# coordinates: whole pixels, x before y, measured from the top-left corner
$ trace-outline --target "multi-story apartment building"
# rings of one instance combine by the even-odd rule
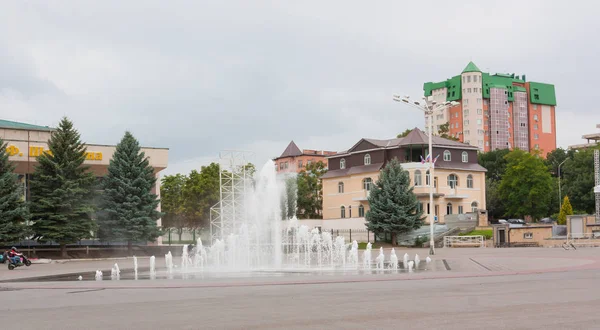
[[[281,173],[299,172],[303,170],[305,166],[313,162],[322,161],[327,167],[327,156],[337,154],[333,151],[313,150],[305,149],[301,151],[298,147],[292,140],[282,154],[278,157],[273,159],[275,163],[277,171]]]
[[[369,210],[368,196],[372,186],[376,181],[382,168],[393,158],[398,159],[410,174],[412,184],[420,202],[420,206],[426,215],[433,211],[429,204],[429,186],[431,182],[428,169],[429,164],[420,162],[422,156],[424,160],[428,152],[428,136],[420,130],[415,128],[406,137],[387,140],[378,140],[363,138],[348,150],[328,157],[329,170],[323,177],[323,221],[346,218],[359,222],[364,220],[365,213]],[[435,136],[433,136],[433,156],[440,156],[435,163],[434,182],[434,205],[433,210],[438,217],[438,221],[444,223],[444,215],[469,213],[484,210],[486,206],[485,191],[485,169],[477,163],[477,147]]]
[[[586,143],[569,146],[569,149],[583,149],[597,147],[600,143],[600,132],[595,133],[585,134],[581,138],[586,140]],[[600,129],[600,123],[595,126],[599,129]]]
[[[539,150],[543,156],[556,148],[556,130],[555,115],[556,99],[554,85],[527,81],[525,75],[519,76],[512,74],[491,74],[483,72],[471,61],[461,74],[441,82],[428,82],[424,84],[425,96],[438,102],[455,101],[460,103],[434,115],[434,131],[448,122],[450,135],[456,137],[462,142],[475,146],[483,152],[507,148],[511,149],[516,148],[528,151]]]

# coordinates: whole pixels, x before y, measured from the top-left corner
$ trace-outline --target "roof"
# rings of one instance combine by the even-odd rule
[[[487,172],[487,169],[477,163],[452,163],[440,162],[436,162],[435,164],[435,168],[445,169],[450,170],[466,170],[476,172]]]
[[[462,73],[473,72],[481,72],[481,70],[471,61],[470,61],[463,71],[462,72]]]
[[[47,126],[41,126],[18,122],[13,121],[3,120],[0,119],[0,128],[9,129],[25,130],[44,131],[52,131],[55,129]]]
[[[303,154],[302,152],[294,142],[295,141],[291,141],[279,158],[289,157],[293,157],[300,156]]]

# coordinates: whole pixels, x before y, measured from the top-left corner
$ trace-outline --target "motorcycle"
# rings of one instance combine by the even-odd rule
[[[24,265],[28,267],[31,265],[31,261],[26,257],[23,255],[17,256],[21,259],[19,263],[15,263],[9,260],[8,268],[9,270],[13,270],[17,267],[23,266]],[[5,253],[5,257],[8,259],[7,253]]]

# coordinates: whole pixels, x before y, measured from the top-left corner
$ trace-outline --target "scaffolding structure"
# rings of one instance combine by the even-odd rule
[[[600,150],[594,150],[594,159],[595,181],[594,189],[595,197],[595,210],[596,222],[599,223],[600,221]]]
[[[255,154],[248,151],[226,150],[220,152],[219,156],[220,176],[220,197],[219,202],[210,208],[210,229],[211,245],[217,239],[225,239],[228,235],[236,232],[245,221],[245,217],[244,202],[246,194],[251,188],[253,173],[249,172],[247,166],[251,161]]]

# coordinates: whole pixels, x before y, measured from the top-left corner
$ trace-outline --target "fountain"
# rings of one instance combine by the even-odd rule
[[[102,271],[98,270],[96,270],[95,276],[95,280],[98,281],[102,281],[103,277],[103,275]]]
[[[183,245],[182,252],[181,263],[181,267],[182,271],[185,270],[187,270],[189,265],[191,264],[191,261],[189,257],[189,245],[185,244],[187,245]]]
[[[419,254],[416,254],[414,260],[415,265],[415,269],[418,269],[420,263],[420,259],[418,255]]]
[[[363,267],[366,269],[371,269],[371,260],[372,246],[370,242],[368,243],[367,244],[366,249],[363,253]]]
[[[405,253],[403,257],[403,267],[404,269],[408,269],[408,260],[409,256],[408,253]]]
[[[353,268],[357,268],[358,266],[358,244],[356,240],[355,239],[352,243],[350,252],[349,253],[349,261]]]
[[[151,256],[149,260],[149,274],[151,279],[154,279],[156,275],[156,260],[155,256]]]
[[[398,258],[395,252],[395,250],[393,247],[390,254],[390,268],[394,270],[397,270],[398,268]]]
[[[136,281],[138,278],[138,261],[136,256],[133,256],[134,270],[134,277]]]
[[[380,247],[380,252],[377,258],[376,259],[376,269],[379,270],[383,270],[384,268],[384,261],[385,257],[383,251],[383,247]]]
[[[412,261],[408,261],[408,271],[411,272],[413,271],[414,261],[410,260]]]
[[[173,257],[170,251],[165,255],[165,264],[167,269],[169,273],[172,273],[173,271],[174,266],[173,263]]]
[[[116,280],[120,279],[120,271],[119,267],[117,263],[116,262],[111,270],[111,278],[112,280]]]
[[[426,263],[429,263],[433,260],[429,257],[430,256],[426,257]]]

